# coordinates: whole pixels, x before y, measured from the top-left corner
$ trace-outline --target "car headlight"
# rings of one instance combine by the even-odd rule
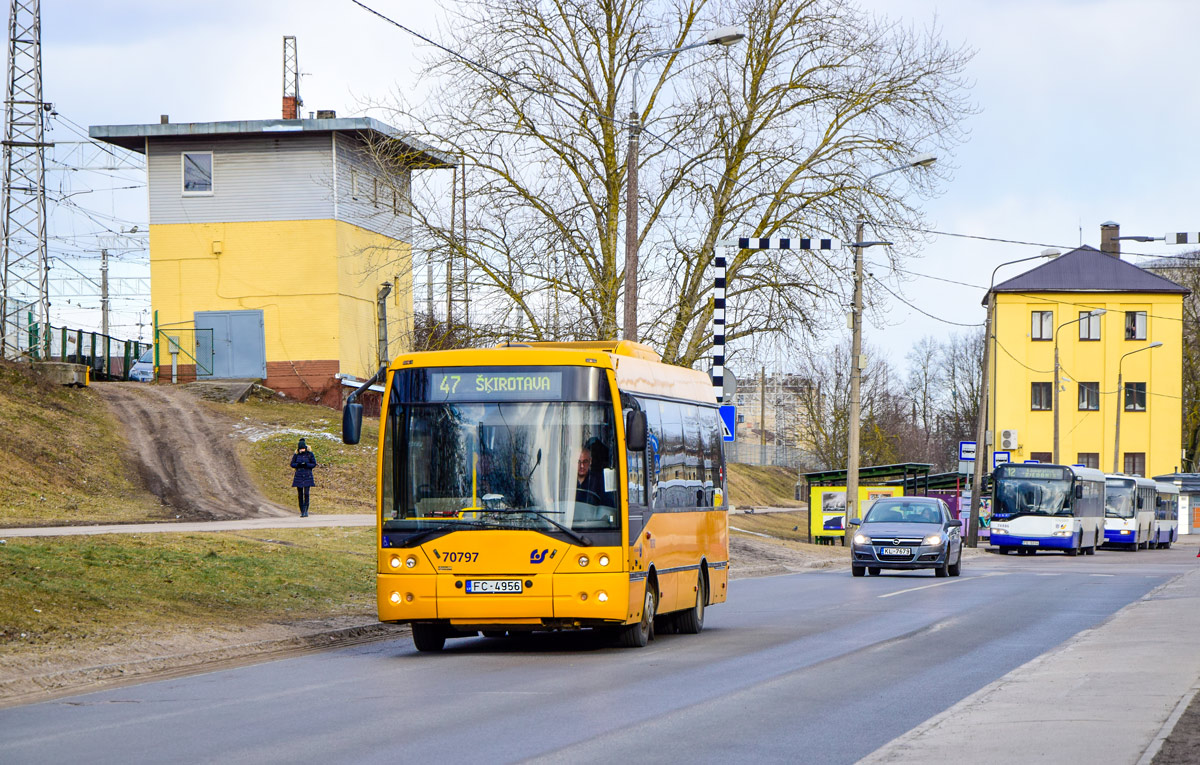
[[[924,539],[924,545],[939,545],[943,543],[943,538],[941,533],[929,535]]]
[[[864,545],[870,545],[870,539],[862,534],[856,534],[853,539],[855,544]]]

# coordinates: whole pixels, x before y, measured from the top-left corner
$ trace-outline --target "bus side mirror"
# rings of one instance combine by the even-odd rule
[[[1079,499],[1083,499],[1083,484],[1076,484],[1075,489],[1075,498]]]
[[[347,403],[344,407],[343,412],[342,433],[343,443],[350,445],[359,444],[361,433],[363,406],[357,403]]]
[[[639,411],[630,411],[627,415],[625,426],[626,444],[629,451],[641,452],[646,450],[647,434],[647,421],[645,412]]]

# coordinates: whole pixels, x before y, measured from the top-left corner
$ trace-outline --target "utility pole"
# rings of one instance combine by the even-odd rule
[[[101,250],[101,299],[102,321],[102,335],[109,336],[109,306],[110,308],[109,295],[108,262],[108,251],[106,248]]]
[[[0,356],[11,357],[20,354],[21,314],[32,309],[40,328],[38,343],[43,344],[49,337],[49,309],[45,190],[45,150],[44,119],[52,107],[43,101],[40,36],[40,0],[10,0],[8,49],[9,53],[4,122],[3,159],[3,260],[0,272]]]
[[[858,517],[858,490],[859,480],[858,471],[860,456],[860,407],[862,322],[863,300],[862,288],[863,278],[863,261],[864,219],[860,216],[857,221],[855,242],[861,246],[854,246],[854,284],[851,320],[852,336],[849,415],[847,487],[846,492],[846,528],[848,533],[850,520]]]
[[[637,315],[638,225],[638,157],[639,149],[640,117],[636,107],[636,76],[635,74],[634,97],[635,107],[630,114],[627,160],[626,215],[624,299],[623,322],[623,339],[638,342]]]

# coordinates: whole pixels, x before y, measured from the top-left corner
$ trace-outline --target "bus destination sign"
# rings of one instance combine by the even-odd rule
[[[1069,477],[1066,469],[1058,466],[1045,466],[1009,463],[1002,466],[1005,476],[1014,478],[1050,480],[1060,480]]]
[[[431,390],[429,400],[478,401],[534,400],[560,400],[562,396],[562,373],[555,371],[496,371],[476,372],[462,370],[430,373]]]

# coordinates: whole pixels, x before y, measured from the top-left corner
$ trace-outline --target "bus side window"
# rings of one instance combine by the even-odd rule
[[[659,401],[652,399],[639,399],[647,416],[647,448],[646,452],[647,478],[647,492],[646,496],[647,514],[653,512],[654,508],[662,506],[661,487],[662,452],[663,436]]]
[[[627,484],[627,496],[629,505],[642,505],[646,504],[645,483],[645,472],[646,451],[637,451],[627,450],[626,455],[628,479]],[[640,410],[639,402],[632,396],[621,393],[623,420],[627,419],[628,412]]]
[[[700,476],[702,495],[701,507],[711,508],[714,503],[715,471],[712,460],[714,450],[712,420],[714,411],[708,407],[697,407],[700,439]]]
[[[720,502],[716,502],[714,497],[713,506],[721,506],[726,502],[725,489],[722,479],[724,472],[723,436],[724,430],[718,410],[714,408],[708,408],[709,427],[712,434],[710,451],[708,460],[710,473],[710,480],[714,491],[719,490],[722,498]]]
[[[702,434],[705,430],[701,423],[702,410],[697,405],[680,405],[684,428],[684,482],[686,494],[684,500],[686,507],[703,507],[705,501],[703,485],[703,459]]]
[[[689,506],[693,503],[687,497],[684,474],[685,468],[684,428],[680,404],[661,400],[659,404],[662,421],[662,437],[660,444],[662,454],[659,475],[659,507],[673,508]]]

